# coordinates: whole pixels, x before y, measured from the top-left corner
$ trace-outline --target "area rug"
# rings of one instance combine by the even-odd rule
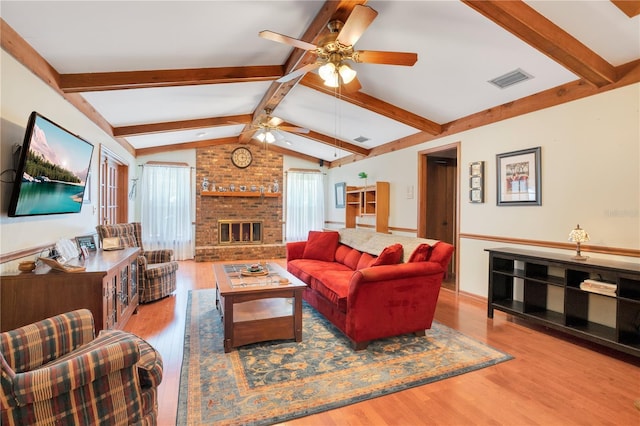
[[[177,425],[241,424],[266,425],[281,422],[328,410],[480,369],[511,359],[510,355],[501,352],[436,322],[424,337],[406,335],[372,342],[365,351],[353,351],[347,338],[310,306],[303,304],[303,342],[277,341],[244,346],[225,354],[223,347],[223,326],[215,304],[215,290],[191,290],[187,306],[184,351],[179,393]]]

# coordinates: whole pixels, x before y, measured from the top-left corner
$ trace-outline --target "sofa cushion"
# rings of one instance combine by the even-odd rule
[[[435,262],[440,264],[446,268],[449,261],[451,257],[453,251],[453,247],[449,246],[449,247],[445,244],[438,242],[432,248],[431,257],[430,255],[429,261]]]
[[[412,252],[410,257],[408,261],[409,263],[414,262],[419,262],[428,260],[431,254],[432,249],[431,245],[427,244],[428,243],[424,243],[417,246],[415,250]]]
[[[356,270],[360,259],[362,254],[361,252],[355,249],[351,249],[350,251],[345,258],[344,264],[350,268],[352,270]]]
[[[368,253],[362,253],[356,269],[359,270],[370,266],[376,259],[376,258]]]
[[[403,247],[400,243],[396,243],[385,248],[370,266],[391,265],[399,263],[401,261],[403,252]]]
[[[350,252],[351,252],[352,248],[342,244],[339,244],[336,250],[335,255],[335,261],[341,263],[341,264],[345,264],[345,260],[347,256]]]
[[[339,241],[339,233],[332,231],[325,232],[319,231],[309,231],[307,242],[303,254],[303,258],[308,259],[322,260],[324,261],[333,262],[335,258],[335,254]]]
[[[294,275],[307,284],[312,287],[312,281],[313,277],[318,276],[322,271],[327,269],[350,272],[353,272],[349,267],[337,262],[328,262],[309,259],[298,259],[287,262],[287,270]]]
[[[339,310],[346,313],[347,307],[347,298],[349,291],[349,286],[353,271],[349,270],[340,270],[324,269],[311,279],[310,287],[325,297],[338,307]]]

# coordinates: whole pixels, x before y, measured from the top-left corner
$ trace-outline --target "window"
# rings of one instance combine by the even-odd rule
[[[321,230],[324,226],[324,192],[323,177],[320,171],[308,170],[297,170],[293,169],[287,172],[286,201],[286,241],[301,241],[306,239],[310,230]]]
[[[172,249],[176,260],[192,259],[194,255],[194,247],[192,221],[192,185],[191,168],[187,166],[163,165],[147,165],[143,167],[142,178],[141,205],[142,240],[146,250],[167,249]]]

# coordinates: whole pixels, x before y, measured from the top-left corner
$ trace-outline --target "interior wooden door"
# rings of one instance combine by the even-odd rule
[[[427,179],[428,184],[427,197],[428,210],[427,231],[426,237],[443,241],[454,245],[456,224],[455,221],[456,201],[455,192],[456,186],[457,166],[455,158],[434,157],[428,156]]]
[[[99,211],[100,215],[99,224],[111,224],[124,223],[128,221],[127,181],[128,177],[128,166],[119,160],[111,153],[107,149],[102,149],[100,159],[100,174],[99,193],[100,207]]]

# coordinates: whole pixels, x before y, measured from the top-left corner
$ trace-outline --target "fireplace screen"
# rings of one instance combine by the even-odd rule
[[[218,228],[219,244],[258,244],[262,243],[262,221],[246,221],[224,220],[218,222]]]

